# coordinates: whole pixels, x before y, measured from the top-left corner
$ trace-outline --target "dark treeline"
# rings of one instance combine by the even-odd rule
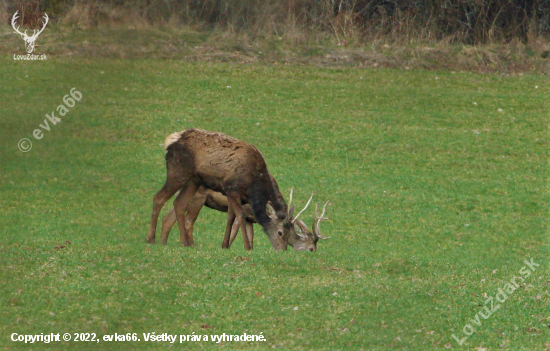
[[[140,17],[152,24],[174,21],[181,24],[223,28],[260,35],[280,35],[289,30],[318,31],[331,32],[343,40],[350,37],[362,39],[388,36],[398,39],[430,39],[471,44],[493,42],[507,42],[516,37],[524,41],[541,36],[550,37],[550,0],[331,0],[108,0],[104,1],[90,0],[44,0],[16,1],[4,0],[10,15],[16,10],[24,12],[32,23],[33,15],[45,11],[60,18],[76,8],[86,8],[85,13],[93,23],[100,23],[115,9]]]

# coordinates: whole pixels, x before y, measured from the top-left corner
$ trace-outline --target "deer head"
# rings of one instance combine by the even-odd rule
[[[282,210],[276,211],[273,204],[269,200],[266,205],[266,213],[270,220],[263,225],[265,231],[270,241],[272,246],[276,251],[285,250],[287,246],[290,229],[290,222],[287,218],[286,213],[286,209]]]
[[[297,251],[317,251],[317,243],[320,239],[323,240],[330,238],[321,235],[320,230],[320,222],[329,219],[324,216],[326,208],[329,204],[329,200],[324,204],[321,216],[318,213],[318,207],[319,203],[317,203],[316,207],[314,220],[312,229],[312,233],[304,222],[298,218],[308,207],[313,197],[313,192],[304,208],[294,217],[293,214],[295,206],[290,207],[289,214],[288,216],[292,225],[291,232],[288,243]],[[289,207],[292,201],[292,197],[293,189],[291,189],[289,204]]]
[[[49,19],[46,13],[44,16],[43,27],[39,30],[33,30],[33,34],[29,37],[26,33],[26,29],[24,33],[19,31],[19,27],[16,28],[16,24],[15,23],[18,17],[18,11],[15,11],[17,12],[13,15],[11,23],[13,28],[17,34],[21,35],[21,36],[25,42],[26,51],[29,53],[33,52],[35,46],[35,42],[38,37],[38,36],[45,28],[47,24]]]

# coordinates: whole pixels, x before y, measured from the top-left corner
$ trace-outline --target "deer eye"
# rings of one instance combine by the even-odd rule
[[[278,235],[281,236],[283,235],[283,232],[282,231],[278,231]]]

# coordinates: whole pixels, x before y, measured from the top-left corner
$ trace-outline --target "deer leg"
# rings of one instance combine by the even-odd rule
[[[189,200],[187,207],[186,220],[185,225],[188,239],[192,246],[193,244],[194,246],[193,233],[194,224],[203,206],[206,201],[207,195],[202,192],[197,191],[193,197]]]
[[[229,243],[229,247],[231,246],[237,235],[239,230],[240,224],[238,217],[237,219],[236,217],[231,228],[231,233]]]
[[[240,223],[237,217],[233,224],[231,231],[229,246],[231,246],[237,235],[239,230],[240,224]],[[247,228],[250,245],[253,249],[253,236],[254,238],[253,227],[252,222],[251,222],[247,220],[245,222]]]
[[[174,208],[172,208],[167,215],[163,218],[162,223],[161,238],[161,242],[164,246],[165,245],[167,244],[167,240],[170,232],[177,220],[176,213]]]
[[[235,219],[235,214],[233,209],[230,204],[228,207],[228,214],[226,228],[223,241],[222,244],[222,248],[227,248],[227,250],[230,246],[230,235],[233,225],[236,220]]]
[[[171,182],[168,178],[164,185],[155,195],[153,201],[153,207],[150,226],[149,231],[147,237],[147,242],[151,244],[155,243],[156,228],[158,220],[159,213],[162,208],[168,199],[169,199],[183,186],[185,182]]]
[[[249,237],[245,223],[246,219],[243,208],[242,209],[241,199],[239,194],[235,192],[231,193],[227,193],[227,197],[229,205],[229,209],[233,209],[235,216],[239,219],[241,230],[243,234],[243,238],[245,250],[251,250],[252,248],[249,241]]]
[[[247,230],[248,235],[251,248],[253,248],[253,240],[254,236],[253,227],[253,223],[247,220],[246,219],[245,223]]]
[[[201,209],[205,202],[207,197],[203,192],[198,191],[195,195],[189,202],[187,210],[186,222],[186,226],[187,234],[192,237],[194,223],[199,214]],[[172,208],[167,215],[163,218],[162,222],[161,243],[164,245],[166,245],[169,234],[172,228],[177,220],[176,213],[174,208]]]
[[[174,207],[176,214],[178,224],[180,231],[180,242],[182,246],[194,246],[193,238],[187,234],[185,218],[185,213],[187,210],[188,203],[196,193],[198,186],[192,180],[183,187],[178,196],[174,202]]]

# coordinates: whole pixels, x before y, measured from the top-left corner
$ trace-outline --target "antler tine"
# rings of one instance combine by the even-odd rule
[[[325,237],[321,235],[320,230],[320,224],[322,220],[328,220],[328,218],[324,217],[326,209],[326,208],[330,203],[330,201],[326,201],[324,205],[322,211],[322,213],[319,217],[318,212],[318,207],[320,203],[319,201],[316,205],[315,214],[315,220],[314,235],[316,235],[319,239],[323,239],[324,240],[329,238],[331,237]]]
[[[316,219],[327,219],[329,218],[324,218],[324,215],[326,210],[326,206],[330,204],[330,201],[327,201],[324,205],[322,211],[322,213],[319,217],[318,212],[318,207],[320,203],[319,201],[316,205],[315,214]]]
[[[319,239],[324,240],[331,238],[332,237],[325,237],[320,234],[321,233],[316,233],[318,234],[315,234]]]
[[[296,221],[296,220],[299,216],[302,213],[306,210],[310,203],[314,195],[313,191],[307,203],[303,209],[294,217],[294,221]]]
[[[320,203],[321,202],[317,202],[316,204],[315,213],[315,219],[316,221],[319,216],[318,215],[318,207]]]
[[[291,188],[290,193],[288,207],[290,210],[292,202],[293,192],[293,190],[295,189]]]
[[[327,219],[329,218],[324,218],[324,216],[326,209],[327,205],[331,204],[330,203],[330,201],[328,201],[324,204],[321,216],[322,219]]]

